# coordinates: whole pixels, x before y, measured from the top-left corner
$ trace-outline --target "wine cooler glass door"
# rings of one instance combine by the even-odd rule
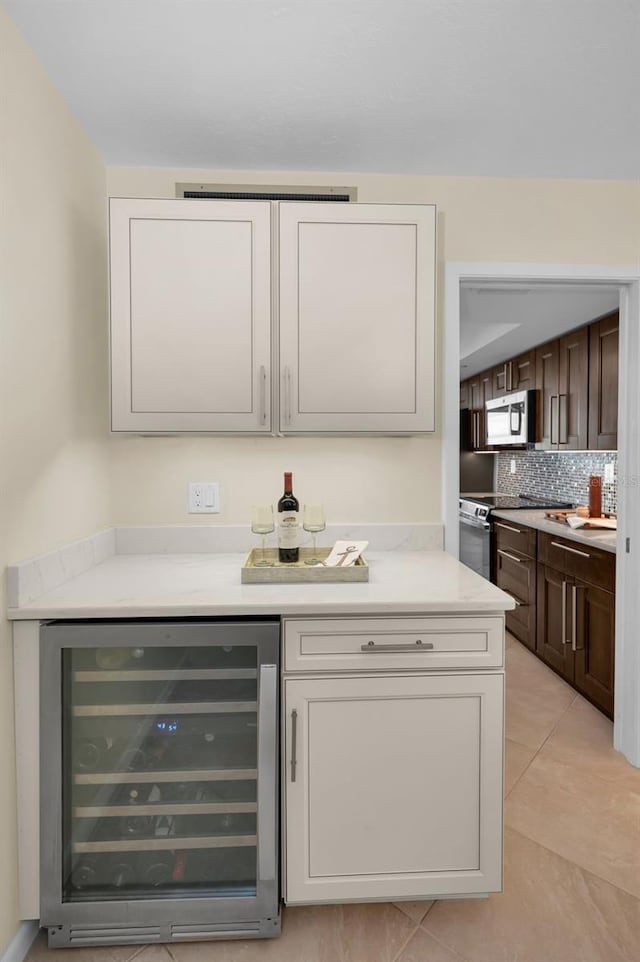
[[[59,767],[59,792],[51,792],[52,812],[43,797],[43,907],[77,918],[97,918],[105,907],[136,903],[143,919],[154,902],[176,902],[177,921],[197,915],[203,903],[224,905],[228,914],[235,902],[254,909],[275,886],[276,816],[276,708],[278,624],[205,623],[199,624],[49,625],[42,632],[43,666],[51,659],[61,678],[56,697],[52,690],[53,677],[43,670],[43,694],[60,726],[50,726],[43,717],[43,790],[56,784],[49,766]],[[46,851],[58,837],[62,842],[53,860]]]

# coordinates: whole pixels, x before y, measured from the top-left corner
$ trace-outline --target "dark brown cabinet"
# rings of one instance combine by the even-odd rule
[[[492,375],[491,371],[485,371],[468,380],[467,396],[470,413],[470,432],[471,446],[473,450],[486,450],[485,435],[485,402],[493,397],[493,388]]]
[[[536,653],[588,699],[609,716],[613,715],[615,613],[615,555],[558,537],[538,533]]]
[[[586,449],[588,437],[589,391],[589,346],[588,329],[583,327],[557,340],[543,345],[536,350],[536,384],[540,392],[539,401],[540,446],[555,450],[575,450]]]
[[[617,311],[589,325],[589,418],[588,445],[590,449],[611,450],[617,449],[619,327],[619,313]]]
[[[536,386],[539,392],[538,399],[537,419],[538,425],[538,437],[542,447],[557,447],[558,439],[558,401],[559,369],[559,341],[552,341],[536,349]]]
[[[558,390],[558,422],[557,437],[559,450],[581,450],[587,448],[588,439],[589,391],[589,344],[588,329],[583,327],[559,339]]]
[[[468,381],[464,381],[460,383],[460,409],[464,409],[469,407],[469,385]]]
[[[535,650],[536,628],[536,533],[534,529],[501,519],[494,519],[493,529],[495,552],[493,562],[495,575],[494,580],[497,585],[513,597],[516,603],[516,609],[506,612],[506,629],[531,650]]]
[[[521,355],[510,361],[511,381],[513,391],[519,391],[535,389],[536,385],[536,368],[535,351],[531,350]]]

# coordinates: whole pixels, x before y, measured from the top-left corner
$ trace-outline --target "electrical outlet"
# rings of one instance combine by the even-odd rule
[[[220,502],[219,483],[215,482],[189,482],[188,513],[220,513]]]
[[[510,463],[510,473],[513,475],[517,474],[516,473],[516,460],[511,458]]]
[[[613,484],[615,479],[615,462],[609,462],[604,465],[604,484]]]

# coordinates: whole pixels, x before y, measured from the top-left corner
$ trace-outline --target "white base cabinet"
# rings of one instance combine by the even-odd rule
[[[428,898],[488,894],[502,889],[503,701],[503,671],[477,671],[381,673],[300,677],[285,676],[283,687],[283,752],[285,864],[284,900],[288,904]]]

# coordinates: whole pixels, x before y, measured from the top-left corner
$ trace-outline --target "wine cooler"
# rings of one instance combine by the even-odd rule
[[[41,924],[48,929],[49,946],[185,941],[199,939],[265,937],[279,935],[277,725],[279,626],[278,620],[195,620],[190,621],[50,622],[41,628]]]

